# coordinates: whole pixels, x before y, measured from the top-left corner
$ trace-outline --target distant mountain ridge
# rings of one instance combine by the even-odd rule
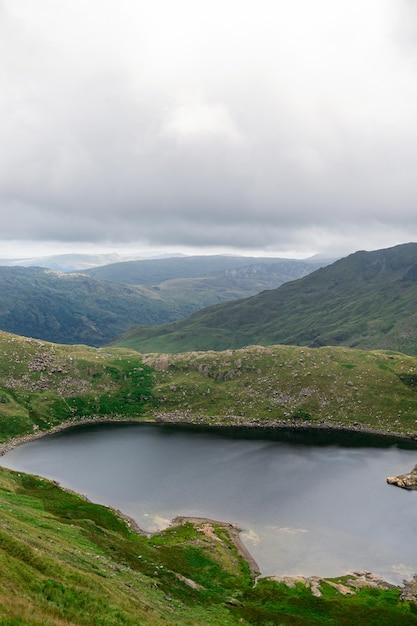
[[[106,253],[104,254],[67,254],[53,255],[38,257],[33,257],[14,259],[0,259],[0,266],[23,267],[41,267],[63,272],[73,272],[86,270],[93,267],[129,260],[132,260],[115,253]]]
[[[95,267],[85,271],[87,275],[96,278],[129,284],[152,285],[174,279],[195,278],[211,276],[232,276],[234,271],[255,266],[271,273],[274,267],[277,274],[281,273],[290,280],[308,273],[328,263],[330,261],[316,259],[312,260],[305,260],[278,258],[213,255],[202,255],[200,256],[188,256],[154,259],[144,259],[113,263],[99,267]]]
[[[288,261],[265,264],[261,262],[241,268],[236,260],[232,268],[227,256],[222,269],[222,257],[216,258],[214,265],[216,271],[200,276],[198,272],[211,267],[211,261],[204,260],[199,269],[197,256],[182,271],[180,262],[174,273],[174,279],[155,284],[136,285],[123,282],[123,273],[118,266],[131,268],[127,263],[115,264],[122,282],[105,280],[82,273],[65,273],[38,267],[0,267],[0,329],[16,334],[59,343],[83,343],[94,347],[108,343],[118,335],[135,324],[160,324],[177,320],[214,303],[245,297],[312,271],[314,267],[299,261]],[[173,274],[173,268],[180,259],[173,258],[168,261],[160,259],[146,262],[148,283],[151,276],[165,278]],[[197,270],[197,276],[191,278],[181,277],[184,273],[189,275]]]
[[[285,283],[276,289],[263,292],[247,299],[216,305],[198,312],[182,320],[163,326],[132,328],[116,340],[115,344],[135,348],[142,352],[180,352],[192,350],[219,350],[238,348],[252,344],[268,345],[287,344],[312,346],[341,345],[366,349],[384,348],[417,355],[417,243],[408,243],[391,248],[369,252],[359,251],[294,281]]]

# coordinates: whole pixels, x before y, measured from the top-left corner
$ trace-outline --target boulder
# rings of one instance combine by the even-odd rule
[[[410,473],[393,477],[387,477],[387,483],[409,490],[417,490],[417,464]]]

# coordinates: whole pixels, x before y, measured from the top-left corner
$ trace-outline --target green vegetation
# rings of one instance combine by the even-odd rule
[[[374,430],[415,436],[417,429],[417,358],[389,351],[366,351],[337,347],[305,348],[294,346],[254,346],[238,350],[168,354],[141,355],[134,351],[123,349],[57,345],[0,332],[0,443],[12,438],[50,430],[64,423],[98,419],[143,419],[201,424],[235,426],[314,426]]]
[[[92,276],[79,273],[66,274],[37,267],[0,267],[0,328],[8,332],[55,342],[72,344],[81,343],[97,346],[107,343],[134,324],[160,324],[181,318],[209,305],[258,293],[262,289],[274,287],[314,270],[319,264],[279,259],[247,259],[243,257],[188,257],[184,259],[165,259],[119,263],[91,271]]]
[[[417,356],[417,243],[411,243],[384,250],[369,252],[358,252],[297,280],[286,283],[276,289],[242,300],[216,305],[198,312],[182,320],[158,326],[140,326],[127,330],[113,344],[133,348],[143,352],[184,352],[194,350],[216,350],[235,349],[254,344],[267,345],[281,344],[310,346],[341,345],[365,349],[389,349]]]
[[[164,421],[183,421],[196,424],[216,424],[232,426],[301,426],[374,430],[415,436],[417,432],[417,387],[413,384],[417,374],[417,358],[389,351],[365,351],[339,347],[305,348],[293,346],[253,346],[244,349],[219,352],[199,352],[179,354],[147,355],[143,360],[155,370],[153,392],[154,414]]]
[[[47,480],[1,470],[0,475],[0,570],[2,585],[0,596],[0,624],[98,624],[108,626],[147,624],[237,624],[227,604],[228,599],[252,586],[248,566],[238,554],[227,532],[223,533],[221,541],[214,541],[204,535],[199,525],[185,524],[149,538],[132,532],[127,523],[110,509],[84,501],[80,496],[66,492]]]
[[[97,349],[84,346],[70,346],[58,345],[0,332],[0,441],[6,441],[11,438],[48,430],[70,420],[76,422],[85,419],[110,418],[115,419],[137,418],[143,415],[144,407],[152,401],[152,372],[136,352],[117,349]]]

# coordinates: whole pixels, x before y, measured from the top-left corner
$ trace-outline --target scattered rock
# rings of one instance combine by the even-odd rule
[[[417,464],[410,473],[393,477],[387,477],[387,483],[409,490],[417,490]]]
[[[404,586],[403,591],[400,597],[400,600],[403,601],[417,602],[417,575],[415,575],[411,581],[404,580]]]
[[[203,587],[192,580],[176,572],[175,576],[181,581],[193,589],[198,590],[204,589],[203,588]]]

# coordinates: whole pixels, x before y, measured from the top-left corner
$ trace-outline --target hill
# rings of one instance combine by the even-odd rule
[[[27,435],[87,419],[146,419],[226,426],[261,426],[268,427],[301,425],[370,430],[415,436],[417,363],[417,358],[388,351],[365,351],[336,347],[309,349],[293,346],[251,347],[235,351],[142,355],[133,350],[59,345],[0,332],[0,442],[16,436]]]
[[[135,348],[142,352],[182,352],[192,350],[216,350],[233,349],[252,344],[270,345],[279,343],[310,346],[339,345],[368,349],[382,348],[396,350],[415,355],[417,350],[417,243],[410,243],[391,248],[370,252],[360,251],[297,280],[284,284],[275,290],[265,291],[253,297],[210,307],[172,324],[158,326],[132,328],[117,339],[113,344]]]
[[[240,276],[260,273],[279,276],[280,283],[305,275],[317,268],[327,264],[326,260],[313,259],[304,261],[293,259],[247,257],[214,255],[188,256],[130,261],[109,264],[102,267],[96,267],[85,271],[87,275],[105,280],[136,285],[153,285],[176,279],[185,279],[205,277],[217,278],[238,276],[237,270],[246,270]]]
[[[144,285],[122,284],[130,281],[111,282],[83,274],[63,273],[37,267],[0,267],[0,328],[9,332],[60,343],[84,343],[94,346],[106,344],[123,331],[136,324],[159,324],[174,321],[212,304],[238,298],[242,298],[306,273],[314,267],[302,262],[270,262],[228,269],[224,269],[216,275],[168,280],[158,285]],[[167,268],[184,259],[160,259],[146,262],[146,268],[162,266]],[[188,265],[188,273],[203,271],[204,262],[195,257]],[[152,277],[169,275],[170,271],[157,269],[144,276],[145,283]],[[223,267],[223,261],[216,260],[215,267]],[[130,263],[120,263],[115,266],[131,267]],[[118,271],[119,279],[123,272]],[[175,275],[182,274],[176,270]]]
[[[0,267],[0,328],[8,332],[60,343],[84,343],[95,346],[109,342],[116,335],[135,323],[160,323],[181,317],[181,310],[176,309],[171,300],[165,301],[155,292],[143,288],[102,281],[80,274],[62,273],[42,268]]]

